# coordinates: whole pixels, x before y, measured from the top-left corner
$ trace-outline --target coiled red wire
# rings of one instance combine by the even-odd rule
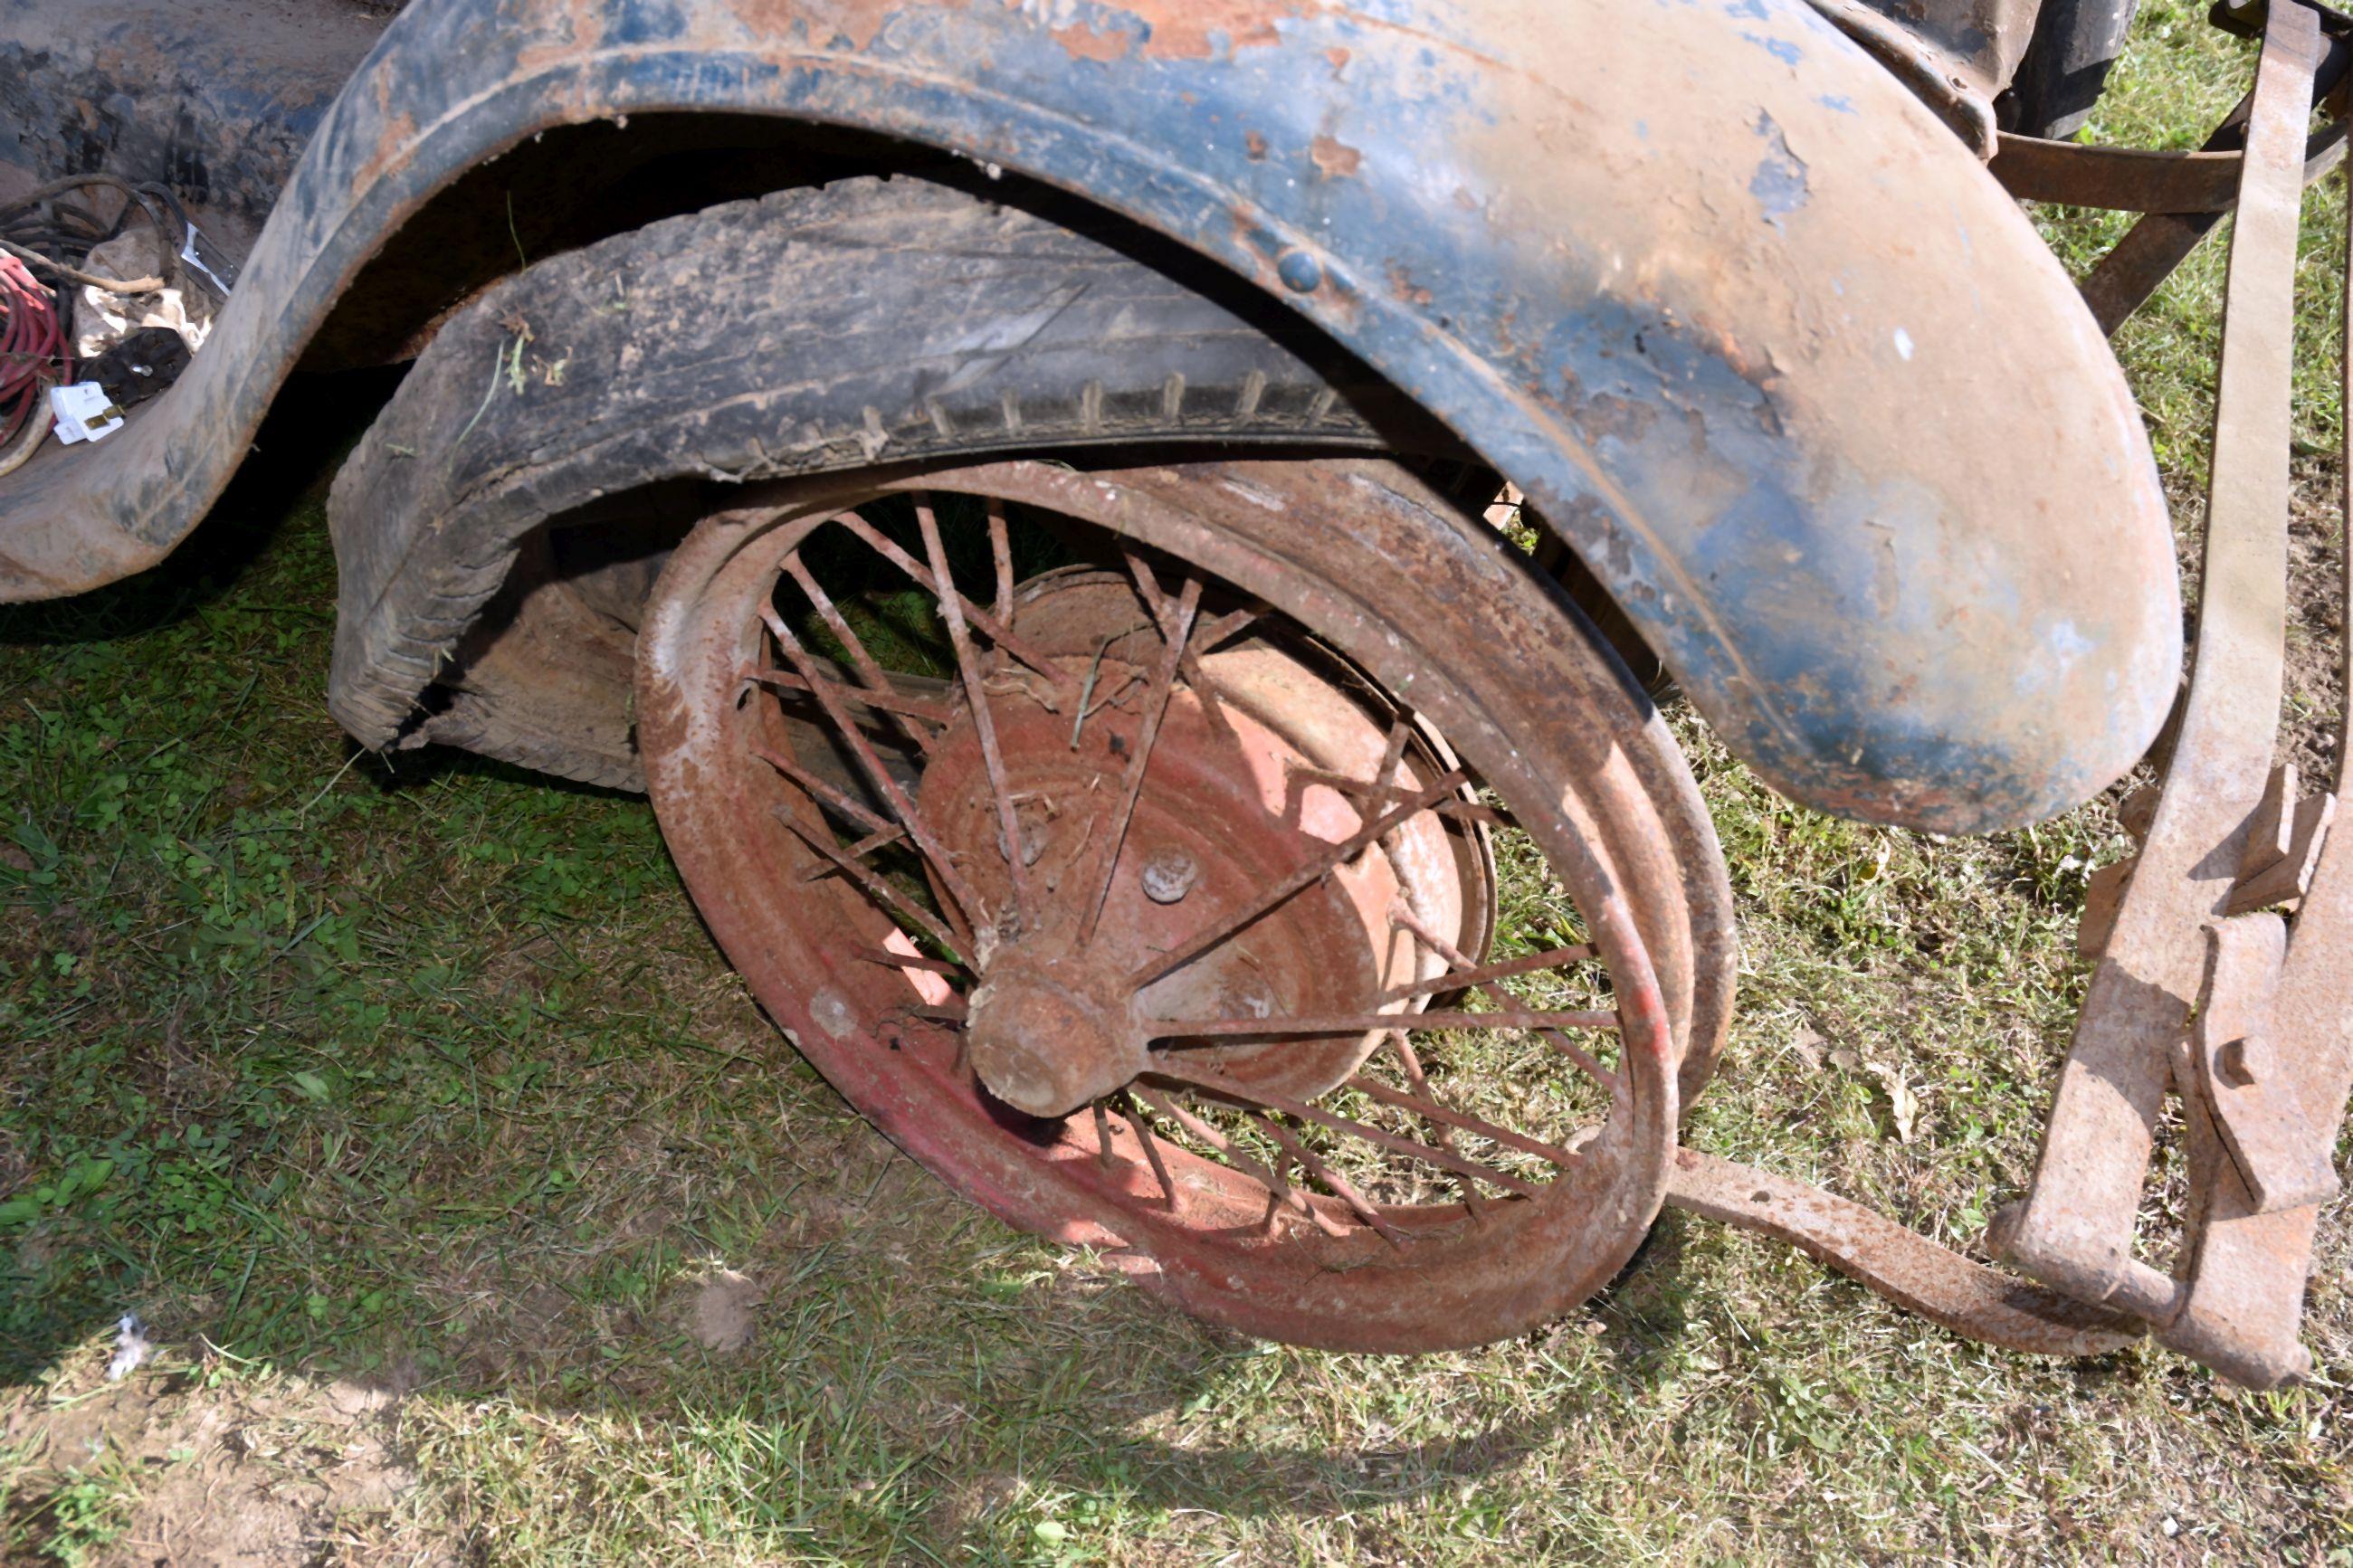
[[[71,360],[69,346],[51,294],[16,256],[0,255],[0,453],[15,457],[16,439],[30,421],[40,420],[46,429],[45,398],[48,388],[70,380]]]

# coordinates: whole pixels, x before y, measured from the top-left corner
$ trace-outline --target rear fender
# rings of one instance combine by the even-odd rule
[[[54,596],[161,560],[216,497],[301,348],[385,239],[460,174],[543,128],[658,110],[754,112],[852,126],[934,145],[1068,189],[1193,247],[1312,317],[1516,480],[1610,590],[1733,749],[1793,797],[1828,810],[1952,832],[2035,821],[2089,796],[2137,759],[2173,699],[2181,641],[2169,528],[2147,441],[2116,364],[2065,276],[2014,205],[1929,113],[1799,0],[413,0],[325,116],[206,352],[180,384],[92,458],[50,450],[0,489],[0,598]]]

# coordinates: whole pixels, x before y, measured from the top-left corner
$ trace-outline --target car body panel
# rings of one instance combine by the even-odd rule
[[[1123,0],[413,0],[322,121],[206,351],[180,384],[90,458],[48,453],[0,486],[0,599],[71,593],[162,560],[215,500],[302,348],[387,237],[462,174],[545,128],[662,110],[763,114],[849,126],[934,146],[1067,189],[1183,242],[1305,312],[1516,481],[1621,604],[1727,744],[1796,800],[1842,814],[1955,832],[2042,819],[2113,782],[2144,752],[2175,696],[2182,640],[2170,528],[2147,439],[2117,365],[2068,279],[2014,205],[1925,108],[1800,1]]]

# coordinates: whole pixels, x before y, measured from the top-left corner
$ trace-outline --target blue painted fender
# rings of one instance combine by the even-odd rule
[[[1074,191],[1178,239],[1294,305],[1454,428],[1526,492],[1613,592],[1732,748],[1795,799],[1838,812],[1951,832],[2036,821],[2088,797],[2140,756],[2173,700],[2182,639],[2169,525],[2146,437],[2116,363],[2068,280],[2016,207],[1928,112],[1799,0],[414,0],[362,64],[313,138],[206,352],[166,397],[109,443],[104,470],[36,461],[0,491],[0,597],[39,598],[128,574],[167,554],[218,494],[304,342],[388,235],[463,171],[547,126],[671,109],[754,112],[851,125],[935,145]]]

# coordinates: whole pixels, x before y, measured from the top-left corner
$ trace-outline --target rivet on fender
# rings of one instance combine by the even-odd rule
[[[1321,286],[1323,279],[1323,268],[1314,256],[1297,247],[1284,250],[1276,259],[1277,275],[1285,287],[1295,292],[1313,292]]]

